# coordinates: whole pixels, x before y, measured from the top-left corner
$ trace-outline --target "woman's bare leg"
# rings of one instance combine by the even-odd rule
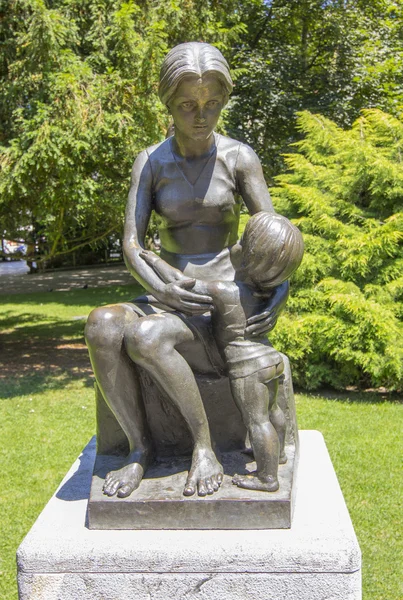
[[[89,316],[85,330],[85,335],[93,369],[98,385],[105,400],[121,426],[128,440],[130,450],[124,467],[118,471],[109,473],[106,478],[104,486],[104,493],[110,496],[116,494],[121,497],[125,497],[131,494],[139,485],[150,460],[150,439],[147,427],[138,374],[135,366],[126,354],[123,341],[126,331],[136,323],[138,316],[129,305],[122,304],[108,306],[95,309]]]
[[[196,381],[192,370],[183,356],[176,350],[176,346],[193,340],[193,333],[179,317],[168,313],[163,313],[142,318],[132,327],[131,332],[125,342],[128,354],[133,361],[145,369],[178,408],[186,421],[191,432],[194,443],[194,447],[191,467],[184,491],[184,495],[192,495],[197,491],[200,496],[211,494],[219,488],[222,480],[222,468],[213,451],[211,445],[210,431],[204,407]]]

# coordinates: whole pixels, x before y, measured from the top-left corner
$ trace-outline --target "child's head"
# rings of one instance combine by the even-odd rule
[[[283,216],[266,212],[259,212],[250,218],[245,228],[240,244],[242,251],[242,268],[258,289],[266,290],[275,287],[288,279],[299,266],[302,260],[304,249],[302,236],[298,228]]]

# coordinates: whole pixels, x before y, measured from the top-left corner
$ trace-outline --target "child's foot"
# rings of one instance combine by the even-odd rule
[[[272,477],[268,477],[264,479],[260,479],[257,474],[253,474],[247,475],[241,475],[235,474],[232,480],[233,484],[241,488],[271,492],[276,492],[279,488],[279,484],[277,478]]]
[[[192,463],[183,493],[186,497],[195,494],[196,490],[199,496],[204,496],[212,494],[219,489],[223,479],[223,469],[211,448],[194,448],[192,459]]]

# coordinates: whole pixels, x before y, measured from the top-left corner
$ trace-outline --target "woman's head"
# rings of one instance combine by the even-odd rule
[[[202,79],[208,76],[215,78],[221,85],[225,105],[233,88],[233,84],[227,62],[219,50],[210,44],[195,42],[188,42],[174,47],[166,56],[162,65],[160,73],[159,96],[162,102],[167,106],[175,94],[177,89],[184,79],[192,77]]]
[[[287,280],[299,266],[303,258],[304,248],[302,236],[298,228],[285,217],[267,212],[259,212],[251,217],[246,226],[241,242],[242,249],[243,267],[251,280],[261,289],[270,289]]]

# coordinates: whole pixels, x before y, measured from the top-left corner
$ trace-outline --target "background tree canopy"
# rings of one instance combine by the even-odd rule
[[[231,64],[236,84],[224,121],[229,134],[252,145],[260,156],[269,182],[273,186],[276,209],[294,219],[303,231],[308,253],[295,279],[293,297],[272,339],[293,358],[297,380],[305,386],[359,384],[401,387],[402,379],[402,171],[401,159],[403,96],[403,4],[397,0],[142,0],[2,0],[0,8],[0,229],[11,239],[30,232],[43,242],[43,262],[94,245],[114,234],[120,236],[131,166],[139,150],[162,139],[169,123],[168,114],[157,98],[158,70],[165,52],[177,43],[193,40],[206,41],[219,46]]]
[[[242,21],[247,25],[247,32],[231,56],[232,64],[241,69],[229,119],[229,127],[235,138],[244,138],[255,148],[262,160],[269,180],[285,167],[281,155],[298,136],[295,113],[304,109],[320,113],[335,120],[339,126],[350,126],[358,116],[361,108],[377,107],[397,115],[403,110],[403,6],[400,1],[380,0],[329,0],[274,0],[243,3]]]
[[[69,252],[121,230],[130,172],[135,156],[145,147],[162,139],[168,125],[168,114],[157,98],[159,68],[167,49],[185,39],[208,39],[225,50],[244,28],[232,8],[232,2],[221,2],[214,9],[204,2],[120,2],[108,0],[4,0],[0,34],[1,52],[0,76],[1,80],[0,105],[1,138],[0,157],[0,228],[10,237],[21,235],[21,227],[32,226],[37,236],[46,237],[45,258],[50,259],[58,254]],[[219,18],[227,12],[234,15],[224,25]]]

